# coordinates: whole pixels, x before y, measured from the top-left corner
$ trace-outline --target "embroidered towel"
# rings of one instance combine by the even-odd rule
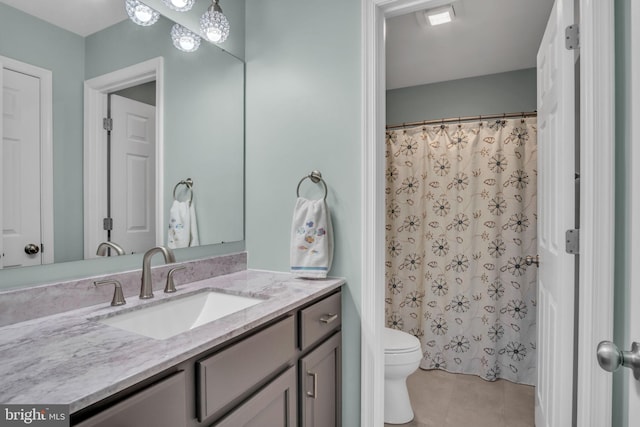
[[[167,246],[172,249],[178,248],[182,248],[199,245],[197,223],[194,204],[189,202],[182,202],[174,200],[169,212],[169,226]]]
[[[309,278],[326,278],[332,264],[333,252],[333,232],[329,210],[324,200],[309,200],[299,197],[296,202],[293,215],[291,234],[291,247],[290,258],[291,272],[298,277]]]

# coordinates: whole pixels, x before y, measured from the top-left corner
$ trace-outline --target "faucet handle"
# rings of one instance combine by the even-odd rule
[[[111,306],[118,306],[126,304],[126,301],[123,294],[121,283],[117,280],[105,280],[101,281],[95,281],[93,285],[98,286],[108,284],[115,284],[113,297],[111,302]]]
[[[175,283],[174,285],[173,275],[175,271],[182,270],[186,269],[186,266],[178,266],[180,267],[175,267],[169,270],[167,277],[166,285],[164,291],[166,293],[172,293],[176,292]]]

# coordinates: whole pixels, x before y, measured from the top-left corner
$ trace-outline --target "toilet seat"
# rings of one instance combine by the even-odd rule
[[[416,337],[405,332],[389,328],[385,328],[383,339],[385,354],[400,354],[413,352],[421,348],[420,342]]]

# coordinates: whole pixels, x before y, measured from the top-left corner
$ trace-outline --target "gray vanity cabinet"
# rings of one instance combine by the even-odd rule
[[[173,367],[154,378],[145,381],[72,415],[72,425],[79,427],[329,427],[341,427],[341,292],[336,292],[290,310],[268,324],[247,332],[225,344],[212,348]]]
[[[301,381],[300,403],[302,426],[307,427],[341,427],[341,421],[341,338],[341,334],[339,331],[299,361],[299,373]]]

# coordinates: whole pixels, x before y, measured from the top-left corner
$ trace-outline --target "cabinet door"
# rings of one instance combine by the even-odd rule
[[[300,360],[300,376],[302,385],[300,394],[301,406],[301,422],[303,427],[341,427],[341,332],[335,334],[316,349]]]
[[[295,366],[286,371],[238,407],[226,417],[211,427],[296,427],[296,383]]]
[[[168,378],[157,383],[135,394],[77,425],[77,427],[185,427],[187,420],[186,410],[185,383],[185,373],[181,371]]]

